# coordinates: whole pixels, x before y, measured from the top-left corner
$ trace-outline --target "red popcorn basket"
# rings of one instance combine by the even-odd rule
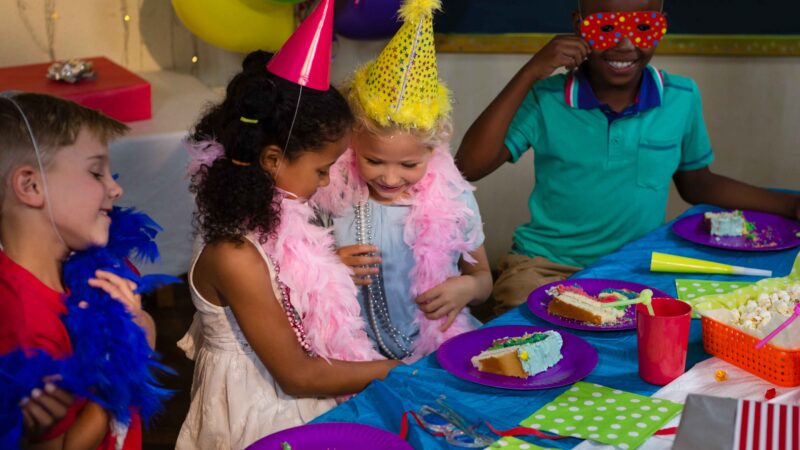
[[[701,320],[703,341],[705,351],[776,385],[784,387],[793,387],[800,386],[800,349],[791,350],[768,344],[756,351],[755,346],[760,339],[743,331],[713,319],[703,316]]]

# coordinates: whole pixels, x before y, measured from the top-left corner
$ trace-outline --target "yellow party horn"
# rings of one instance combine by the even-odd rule
[[[646,307],[648,311],[649,315],[654,316],[654,311],[652,307],[652,301],[653,293],[651,289],[645,289],[640,292],[639,297],[633,299],[629,299],[612,302],[604,304],[603,306],[608,307],[625,306],[633,304],[643,303]]]
[[[692,273],[718,274],[731,275],[741,275],[771,277],[773,271],[743,267],[709,261],[656,252],[652,253],[650,270],[653,272],[669,272]]]

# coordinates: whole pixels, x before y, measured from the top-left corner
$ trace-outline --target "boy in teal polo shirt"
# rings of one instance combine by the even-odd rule
[[[674,181],[682,198],[691,203],[707,203],[729,208],[761,210],[795,218],[800,217],[800,196],[768,191],[712,173],[708,167],[714,158],[704,122],[700,95],[695,82],[688,78],[667,74],[648,65],[666,28],[660,0],[582,0],[573,16],[576,35],[555,37],[522,68],[468,130],[455,158],[468,180],[481,179],[508,161],[515,162],[531,147],[535,153],[535,188],[528,200],[532,221],[515,229],[512,252],[501,259],[493,294],[500,312],[523,302],[531,291],[542,284],[566,278],[603,255],[657,228],[664,220],[670,180]],[[611,16],[620,30],[625,21],[640,23],[633,33],[618,33],[608,26]],[[567,75],[550,76],[559,67],[566,67]],[[591,30],[592,23],[597,24],[597,33]]]

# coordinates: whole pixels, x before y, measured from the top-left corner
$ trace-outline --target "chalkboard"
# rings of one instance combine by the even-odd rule
[[[800,3],[796,0],[666,0],[665,9],[669,23],[669,33],[658,50],[662,53],[800,56]],[[572,32],[571,15],[578,5],[576,0],[443,0],[443,12],[436,15],[437,50],[442,51],[515,52],[535,51],[553,35]]]

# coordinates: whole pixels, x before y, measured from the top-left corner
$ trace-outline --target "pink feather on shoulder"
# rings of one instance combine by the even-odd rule
[[[290,291],[290,301],[300,314],[313,351],[323,357],[351,361],[386,359],[376,351],[365,330],[365,323],[361,317],[356,288],[349,269],[334,252],[334,241],[331,230],[313,224],[314,212],[308,203],[285,198],[281,202],[281,221],[276,231],[263,245],[265,251],[280,267],[280,278]]]

